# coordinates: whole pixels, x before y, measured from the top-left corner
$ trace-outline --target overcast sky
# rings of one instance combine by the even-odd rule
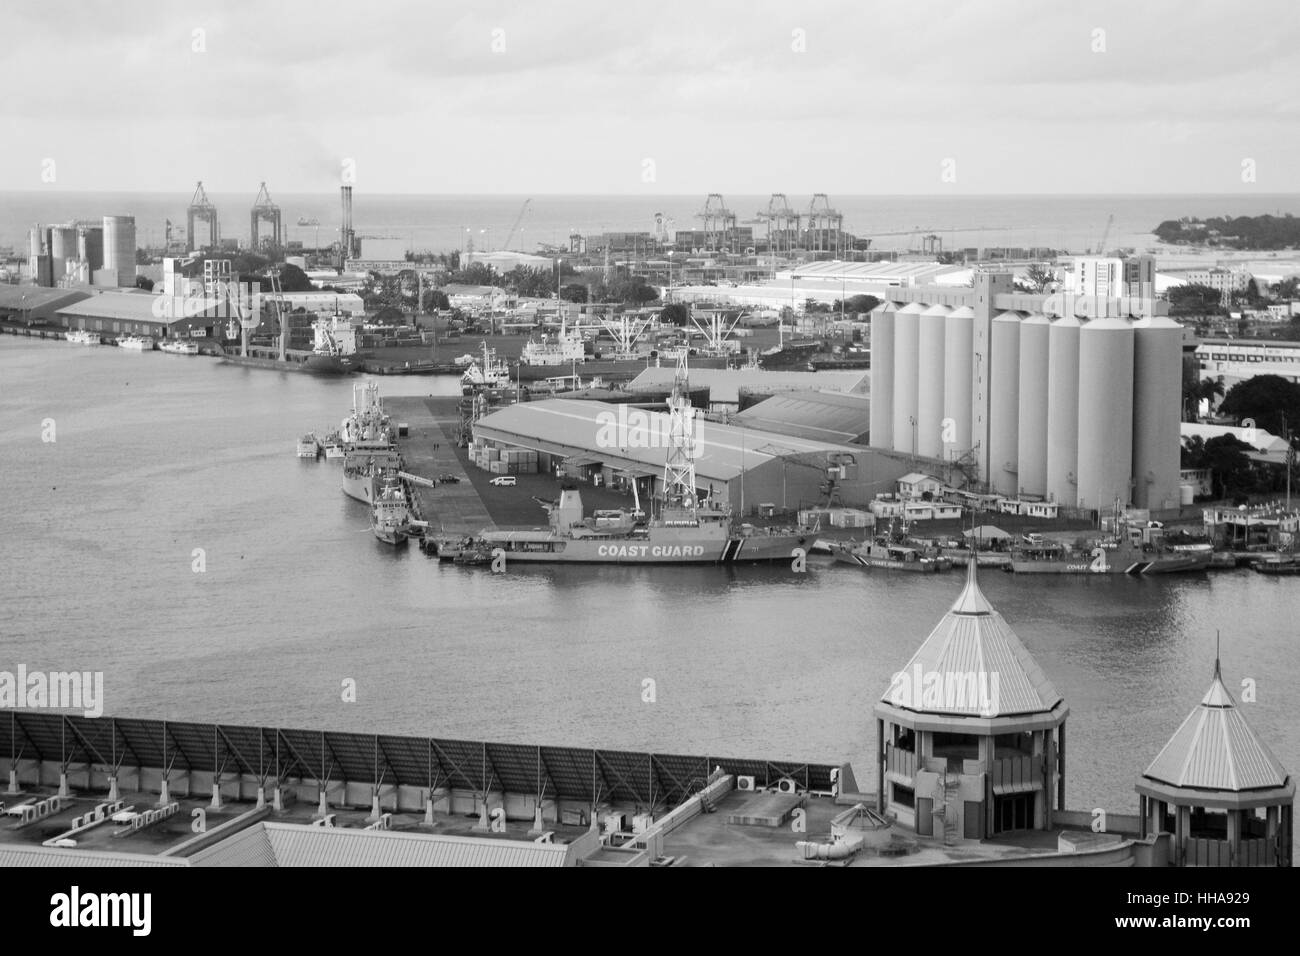
[[[1294,0],[1066,2],[1043,0],[847,2],[590,2],[338,3],[21,0],[0,10],[6,40],[0,64],[0,189],[38,189],[51,158],[58,189],[186,191],[199,178],[214,192],[246,192],[265,179],[274,194],[326,190],[339,184],[343,159],[354,159],[357,188],[376,193],[844,193],[1300,192],[1300,19]],[[1254,182],[1242,182],[1244,160],[1253,160]]]

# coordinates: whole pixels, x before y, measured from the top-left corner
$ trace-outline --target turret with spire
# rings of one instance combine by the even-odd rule
[[[1214,670],[1208,691],[1147,768],[1135,787],[1140,796],[1141,836],[1164,835],[1170,840],[1169,862],[1176,866],[1292,866],[1295,781],[1251,728],[1224,682],[1217,647]]]
[[[1053,811],[1062,807],[1064,799],[1064,724],[1069,712],[1062,697],[979,587],[976,555],[971,553],[964,587],[951,607],[903,669],[896,673],[887,692],[876,705],[878,779],[877,808],[925,836],[944,836],[946,843],[960,838],[981,839],[1006,831],[1051,828]]]

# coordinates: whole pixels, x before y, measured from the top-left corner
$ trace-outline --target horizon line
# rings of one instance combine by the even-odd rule
[[[942,192],[920,193],[871,193],[833,192],[834,195],[869,198],[1008,198],[1165,197],[1220,197],[1237,198],[1250,195],[1250,191],[1224,192],[1170,191],[1154,192],[1122,192]],[[392,197],[397,196],[469,198],[497,198],[562,197],[640,199],[694,197],[700,192],[685,192],[653,194],[641,192],[416,192],[403,191],[393,192],[376,191],[360,195]],[[48,185],[34,188],[0,189],[0,195],[12,194],[31,195],[39,194],[108,193],[144,195],[192,192],[193,186],[176,189],[68,188]],[[277,190],[279,195],[327,195],[346,184],[307,191]],[[1300,191],[1256,192],[1259,197],[1300,197]],[[733,196],[759,196],[776,194],[729,191]],[[205,190],[211,195],[243,195],[243,192]],[[785,195],[806,195],[797,191]]]

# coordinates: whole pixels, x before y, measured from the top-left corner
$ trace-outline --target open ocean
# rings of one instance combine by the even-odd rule
[[[942,237],[944,248],[1004,246],[1043,246],[1080,252],[1099,243],[1109,215],[1116,217],[1105,246],[1109,249],[1131,247],[1140,251],[1157,246],[1151,230],[1167,218],[1300,213],[1300,195],[1235,195],[904,196],[830,196],[850,233],[873,238],[872,249],[901,250],[919,246],[919,236],[932,232]],[[526,196],[376,195],[354,190],[354,227],[359,235],[401,238],[414,250],[439,252],[463,249],[470,234],[477,249],[501,249]],[[35,222],[47,224],[112,215],[135,215],[139,245],[162,243],[168,218],[183,236],[190,193],[102,193],[61,191],[51,186],[50,191],[0,192],[0,246],[11,246],[20,254],[26,249],[27,231]],[[698,228],[704,196],[587,196],[537,195],[509,248],[531,252],[541,243],[567,246],[570,232],[653,231],[656,212],[671,220],[669,230]],[[281,207],[289,240],[328,245],[337,238],[341,208],[337,194],[271,193]],[[249,213],[257,189],[244,194],[209,193],[219,215],[221,235],[248,241]],[[769,196],[730,195],[724,198],[743,224],[767,208]],[[794,210],[807,210],[811,196],[788,196]],[[299,218],[318,219],[320,228],[297,226]]]
[[[365,507],[342,495],[339,465],[295,458],[298,434],[338,423],[351,401],[351,381],[220,365],[214,359],[76,346],[0,335],[0,448],[5,494],[0,550],[0,670],[103,670],[106,714],[764,758],[852,762],[865,786],[875,736],[871,708],[956,597],[962,577],[890,575],[819,563],[800,576],[783,567],[624,568],[540,567],[494,576],[482,569],[439,565],[412,547],[397,552],[369,534]],[[1240,699],[1243,678],[1258,681],[1257,702],[1243,705],[1248,719],[1291,772],[1300,768],[1300,662],[1294,625],[1300,582],[1242,571],[1144,580],[1022,578],[986,571],[980,583],[1068,702],[1067,805],[1134,812],[1134,781],[1201,698],[1211,680],[1216,630],[1221,630],[1225,681]],[[380,379],[383,395],[455,393],[456,381],[446,378]],[[357,681],[357,702],[343,703],[340,687],[346,677]],[[643,679],[656,680],[657,702],[641,702]],[[42,442],[45,419],[54,420],[56,442]],[[206,571],[192,570],[197,548],[204,549]]]

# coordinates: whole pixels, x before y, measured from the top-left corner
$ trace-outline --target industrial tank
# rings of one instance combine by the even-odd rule
[[[115,272],[117,285],[121,287],[134,287],[136,272],[136,247],[135,224],[133,216],[104,216],[103,221],[103,240],[104,268]]]
[[[895,312],[894,343],[893,420],[892,437],[894,450],[913,454],[914,427],[917,413],[917,392],[919,333],[919,316],[923,309],[920,304],[910,303]]]
[[[919,315],[918,350],[917,413],[917,450],[919,455],[932,458],[942,457],[943,416],[945,384],[945,318],[952,311],[950,307],[942,305],[932,305]]]
[[[1105,317],[1085,322],[1079,336],[1078,487],[1080,506],[1108,510],[1116,498],[1123,504],[1130,504],[1133,454],[1134,328],[1127,318]]]
[[[891,302],[878,307],[871,312],[870,335],[870,354],[871,358],[869,440],[873,446],[886,449],[893,448],[893,421],[895,342],[895,314],[897,307]]]
[[[1031,313],[1020,325],[1018,419],[1018,477],[1020,492],[1030,496],[1045,496],[1047,492],[1047,442],[1048,376],[1050,321],[1043,313]]]
[[[1073,315],[1066,315],[1052,321],[1049,332],[1046,475],[1048,497],[1064,507],[1072,508],[1077,505],[1078,426],[1079,388],[1079,339],[1081,324]]]
[[[963,306],[948,313],[944,320],[945,325],[943,418],[955,423],[949,442],[944,445],[944,457],[952,459],[960,457],[970,451],[972,444],[972,403],[974,332],[974,311],[968,306]]]
[[[99,226],[82,225],[78,227],[78,257],[87,263],[87,268],[92,272],[103,267],[103,227]]]
[[[991,489],[998,494],[1015,495],[1017,491],[1019,348],[1020,312],[1000,312],[992,321],[990,357],[988,371],[990,395],[989,416],[989,470],[988,479]]]
[[[75,226],[61,225],[51,226],[51,253],[53,273],[56,282],[66,274],[68,261],[78,258],[77,230]]]
[[[1133,460],[1133,503],[1135,507],[1159,510],[1175,507],[1180,499],[1180,432],[1182,389],[1182,326],[1165,316],[1147,316],[1134,321]]]

